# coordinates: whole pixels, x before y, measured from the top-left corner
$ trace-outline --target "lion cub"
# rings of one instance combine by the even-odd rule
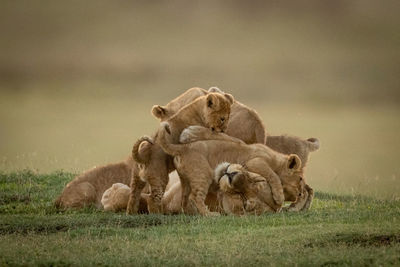
[[[218,165],[215,170],[215,181],[219,186],[219,196],[218,198],[222,212],[229,214],[239,215],[254,214],[259,215],[266,212],[271,212],[275,211],[268,205],[272,202],[271,188],[266,179],[257,173],[249,172],[246,168],[239,164],[232,164],[224,162]],[[309,209],[313,196],[313,191],[309,186],[304,184],[299,181],[298,185],[295,183],[290,186],[295,187],[302,186],[302,190],[295,202],[291,203],[289,207],[284,209],[288,211],[300,211]]]
[[[148,203],[148,209],[150,213],[158,213],[162,212],[161,200],[168,182],[168,174],[175,169],[172,158],[163,151],[159,144],[160,135],[159,130],[152,138],[146,137],[142,137],[135,145],[133,151],[133,157],[136,161],[130,186],[132,190],[127,207],[127,214],[137,213],[141,193],[147,181],[150,186],[151,191]],[[175,143],[179,142],[179,137],[183,129],[191,125],[199,125],[204,126],[216,132],[221,132],[226,129],[230,114],[231,106],[234,100],[232,96],[228,94],[210,93],[206,95],[198,98],[191,103],[183,107],[174,115],[167,120],[169,124],[173,126],[172,131],[168,137],[168,142]],[[136,153],[136,149],[142,146],[137,144],[142,142],[147,141],[147,150],[146,157],[137,157]]]
[[[265,144],[266,134],[264,124],[256,111],[235,100],[231,108],[230,118],[225,132],[229,135],[240,139],[249,144],[258,143]],[[185,101],[194,100],[210,93],[226,94],[217,87],[211,87],[208,91],[198,87],[193,88],[189,89],[184,93],[171,101],[165,106],[155,105],[152,109],[152,114],[162,122],[165,121],[178,112],[181,107],[181,103]]]
[[[215,170],[215,181],[219,186],[220,190],[219,195],[219,202],[223,213],[238,215],[255,214],[259,215],[266,212],[275,212],[267,203],[273,203],[271,188],[265,178],[258,174],[247,171],[241,164],[232,164],[225,162],[218,165]]]
[[[238,142],[234,142],[227,140],[206,140],[185,144],[175,144],[169,141],[170,125],[166,122],[162,122],[160,129],[160,134],[159,143],[165,152],[175,157],[174,163],[182,183],[182,207],[187,212],[199,213],[203,215],[210,214],[204,202],[207,194],[213,181],[213,176],[214,168],[221,162],[228,162],[244,164],[249,171],[257,173],[263,176],[267,180],[271,187],[273,202],[268,205],[276,211],[280,210],[285,199],[293,202],[301,192],[301,188],[284,187],[281,185],[289,185],[293,179],[297,184],[301,179],[301,159],[296,155],[283,155],[261,144],[248,145],[239,140]]]
[[[131,166],[133,163],[133,158],[128,158],[127,160],[119,163],[115,163],[93,168],[93,169],[87,171],[82,174],[77,176],[70,182],[66,185],[61,194],[56,200],[55,203],[56,207],[65,209],[68,208],[81,208],[85,206],[89,206],[94,204],[97,208],[101,208],[101,199],[105,190],[115,183],[129,183],[131,172]]]
[[[318,138],[310,138],[306,140],[300,138],[295,136],[285,135],[279,136],[268,136],[267,141],[267,147],[272,148],[273,150],[286,155],[295,154],[300,158],[302,164],[301,169],[304,177],[305,167],[309,159],[309,153],[318,150],[320,145]],[[240,144],[244,142],[236,138],[227,135],[222,133],[214,133],[203,127],[199,126],[190,126],[182,132],[180,139],[180,143],[188,143],[197,141],[208,140],[224,140],[234,142]],[[292,199],[285,198],[286,201],[294,201],[292,197]],[[311,189],[307,184],[307,188]],[[287,195],[293,195],[292,193]]]

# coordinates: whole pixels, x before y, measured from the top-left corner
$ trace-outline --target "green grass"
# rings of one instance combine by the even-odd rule
[[[178,216],[150,215],[127,216],[122,213],[116,214],[99,211],[92,208],[62,212],[53,208],[52,201],[67,182],[74,176],[70,173],[58,172],[47,174],[37,174],[30,171],[0,173],[0,265],[37,265],[48,266],[87,265],[292,265],[400,265],[400,201],[392,200],[379,200],[371,197],[328,194],[321,192],[316,192],[316,198],[310,211],[303,213],[286,213],[258,216],[239,217],[225,216],[209,218],[182,215]]]

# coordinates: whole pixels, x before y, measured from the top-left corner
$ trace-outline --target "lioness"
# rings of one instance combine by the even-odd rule
[[[162,122],[159,132],[159,144],[165,152],[175,157],[174,163],[182,183],[182,207],[187,213],[192,208],[194,208],[193,212],[205,215],[210,214],[204,202],[210,187],[213,181],[213,170],[219,163],[224,162],[240,163],[246,166],[249,171],[257,173],[265,177],[271,187],[273,202],[268,205],[275,211],[280,211],[285,198],[289,201],[295,201],[302,190],[300,186],[303,182],[301,178],[301,161],[299,157],[293,154],[288,156],[278,153],[262,144],[247,145],[241,142],[235,142],[224,140],[206,140],[185,144],[174,144],[169,141],[168,133],[171,132],[168,122]],[[285,186],[291,183],[294,180],[299,186],[294,190]],[[190,201],[191,207],[188,206],[188,201]]]
[[[218,165],[215,171],[215,182],[217,182],[219,186],[219,201],[222,212],[229,214],[239,215],[252,214],[258,215],[267,212],[273,212],[273,209],[267,204],[272,202],[271,188],[265,178],[258,174],[247,171],[246,168],[239,164],[232,164],[224,162]],[[306,184],[297,198],[286,210],[289,211],[299,211],[306,210],[310,207],[313,196],[313,190]],[[295,182],[289,186],[297,188],[297,183]]]
[[[165,153],[159,145],[159,131],[152,138],[146,137],[141,138],[134,146],[133,152],[133,158],[136,160],[135,167],[132,173],[131,186],[132,192],[130,196],[127,208],[127,214],[137,213],[141,193],[147,181],[150,185],[151,193],[148,203],[148,210],[152,213],[158,213],[162,212],[161,200],[163,196],[165,188],[168,182],[168,174],[175,169],[170,156]],[[230,108],[234,100],[232,96],[228,94],[210,93],[206,95],[198,98],[191,103],[183,107],[173,116],[168,119],[168,123],[173,125],[173,130],[168,137],[169,142],[178,142],[182,130],[191,125],[201,125],[211,129],[217,132],[223,132],[226,128],[230,113]],[[138,157],[135,149],[138,148],[145,139],[149,145],[147,150],[146,157]]]
[[[295,136],[282,135],[280,136],[268,136],[267,143],[269,147],[276,151],[280,153],[289,155],[294,154],[298,155],[302,163],[301,170],[303,174],[303,180],[304,176],[305,167],[309,159],[309,153],[318,150],[320,145],[318,138],[310,138],[306,140],[300,138]],[[216,133],[212,132],[205,128],[200,126],[190,126],[184,130],[181,134],[180,141],[182,143],[187,143],[204,140],[225,140],[235,142],[239,144],[243,143],[242,141],[236,138],[227,135],[222,133]],[[293,204],[289,210],[298,210],[300,204],[296,203],[294,207]],[[310,189],[303,195],[307,196],[312,190],[308,185],[304,185]],[[307,202],[308,208],[311,204]],[[293,200],[285,199],[289,201]],[[305,210],[302,207],[301,210]]]

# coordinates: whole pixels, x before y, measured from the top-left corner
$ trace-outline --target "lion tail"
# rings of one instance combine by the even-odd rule
[[[150,137],[146,136],[143,136],[137,140],[132,149],[132,156],[133,158],[137,163],[144,164],[148,162],[148,159],[144,159],[139,152],[139,148],[142,142],[146,141],[150,143],[150,144],[154,144],[154,142]]]
[[[167,140],[167,135],[170,135],[171,133],[170,127],[168,123],[163,121],[160,125],[159,136],[159,145],[161,146],[165,153],[166,153],[173,156],[177,156],[181,155],[186,148],[187,144],[174,144]]]

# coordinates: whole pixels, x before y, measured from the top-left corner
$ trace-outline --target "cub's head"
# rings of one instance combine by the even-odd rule
[[[153,116],[157,118],[161,121],[165,121],[175,114],[183,107],[188,104],[189,104],[198,98],[207,94],[207,91],[201,88],[197,87],[194,87],[187,90],[183,93],[174,99],[170,101],[167,105],[163,106],[159,105],[154,105],[152,108],[151,112]]]
[[[101,201],[105,211],[112,211],[116,212],[118,211],[125,210],[128,202],[130,191],[130,187],[124,184],[120,183],[115,183],[108,189],[104,192]]]
[[[215,170],[215,180],[218,184],[220,188],[219,198],[221,207],[225,213],[238,215],[249,214],[260,214],[266,212],[270,212],[275,211],[269,205],[273,202],[271,190],[265,178],[255,173],[247,171],[242,165],[238,164],[222,163]]]
[[[295,154],[291,154],[286,157],[283,168],[279,175],[282,182],[285,198],[286,201],[292,201],[292,202],[297,200],[297,198],[301,197],[304,191],[305,184],[304,174],[301,161],[299,157]]]
[[[223,132],[226,130],[231,110],[231,105],[233,104],[234,100],[233,96],[229,94],[211,93],[207,95],[200,98],[203,103],[203,109],[202,113],[203,119],[205,126],[213,131],[219,132]]]

